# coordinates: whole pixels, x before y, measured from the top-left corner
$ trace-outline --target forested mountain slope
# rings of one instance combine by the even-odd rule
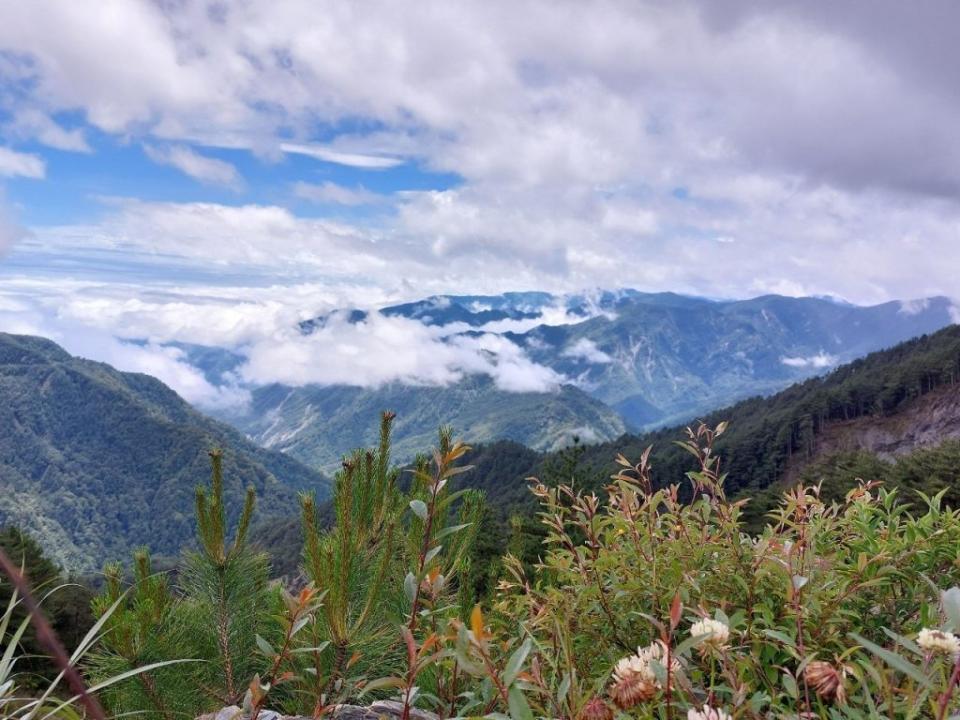
[[[721,455],[728,493],[751,496],[787,478],[798,478],[804,469],[839,451],[876,451],[882,459],[933,446],[960,435],[960,326],[953,325],[934,334],[917,338],[837,368],[826,376],[801,382],[771,397],[749,399],[702,417],[711,427],[728,420],[728,428],[715,445]],[[619,453],[636,462],[646,447],[652,446],[653,480],[659,485],[677,483],[686,486],[685,473],[695,468],[693,458],[674,443],[685,438],[685,425],[640,435],[626,434],[615,441],[584,446],[576,452],[579,457],[575,467],[564,467],[564,454],[544,454],[533,463],[528,456],[513,464],[490,456],[508,452],[494,444],[477,449],[478,472],[464,474],[464,483],[485,488],[493,497],[508,499],[531,510],[526,498],[524,478],[531,475],[547,475],[575,481],[579,486],[599,490],[616,470],[614,459]],[[497,465],[508,472],[490,474],[487,470]],[[496,513],[501,519],[508,510],[500,509]]]
[[[931,335],[925,335],[844,365],[825,376],[799,383],[771,397],[749,399],[702,417],[709,426],[729,420],[729,429],[717,443],[717,451],[723,456],[729,491],[748,493],[763,488],[782,478],[789,465],[813,460],[817,452],[817,439],[827,429],[841,422],[862,418],[862,426],[882,426],[888,418],[906,410],[913,401],[937,390],[947,391],[960,383],[960,326],[953,325]],[[613,442],[590,446],[583,461],[596,469],[611,467],[611,460],[618,452],[635,459],[647,445],[653,445],[654,478],[661,483],[681,481],[690,467],[689,456],[671,443],[683,436],[683,427],[678,427],[644,435],[627,435]],[[918,425],[928,421],[921,414],[914,417]]]
[[[847,364],[825,376],[801,382],[771,397],[749,399],[703,417],[711,426],[729,420],[728,430],[715,445],[728,475],[726,486],[730,494],[754,498],[747,506],[747,522],[756,529],[786,481],[802,478],[813,483],[826,476],[828,494],[849,486],[858,476],[931,492],[960,479],[960,443],[950,444],[949,438],[960,437],[960,326],[952,326]],[[653,479],[658,485],[677,483],[686,488],[685,473],[693,469],[693,459],[673,443],[685,437],[684,425],[640,435],[626,434],[614,441],[582,446],[555,453],[538,453],[514,442],[481,443],[462,460],[475,467],[457,478],[460,484],[487,492],[488,509],[479,549],[485,561],[494,562],[509,542],[521,542],[520,551],[530,558],[537,557],[542,530],[526,478],[536,476],[550,482],[571,482],[578,487],[600,491],[616,468],[614,458],[620,453],[634,461],[652,444]],[[293,556],[300,541],[295,520],[291,519],[282,538],[263,537],[267,545]],[[859,449],[878,451],[881,457],[862,452],[839,457],[837,451]],[[512,532],[508,518],[519,515],[521,532]],[[901,456],[895,466],[883,458],[916,450],[920,452]],[[838,445],[837,438],[847,438],[848,445]]]
[[[258,443],[330,472],[336,469],[343,454],[355,447],[374,444],[381,411],[388,409],[397,413],[394,429],[394,456],[404,462],[433,446],[439,425],[452,425],[463,436],[480,441],[511,440],[539,450],[551,450],[569,443],[574,434],[592,440],[612,439],[627,429],[617,413],[574,386],[564,386],[553,392],[509,392],[498,389],[488,376],[471,376],[450,387],[408,386],[397,383],[371,390],[346,386],[289,388],[281,385],[255,389],[249,413],[242,418],[234,418],[233,423]]]
[[[13,524],[33,534],[55,560],[71,570],[93,571],[108,559],[127,559],[131,548],[142,544],[161,554],[175,554],[194,537],[194,487],[209,478],[209,450],[223,447],[229,512],[239,512],[245,486],[252,485],[257,491],[260,517],[296,513],[295,488],[313,488],[322,498],[329,494],[328,479],[288,456],[257,447],[232,428],[201,415],[157,379],[144,375],[118,372],[107,365],[74,358],[48,339],[0,334],[0,525]]]
[[[338,332],[397,318],[429,325],[441,343],[456,343],[494,335],[522,349],[527,358],[563,381],[557,391],[515,393],[499,387],[486,375],[469,374],[445,387],[395,381],[374,387],[311,384],[250,387],[254,400],[247,412],[222,411],[222,417],[259,443],[289,453],[307,463],[332,471],[343,452],[373,441],[378,412],[389,407],[397,412],[395,457],[406,460],[431,441],[438,424],[449,423],[475,442],[513,440],[549,452],[577,433],[587,442],[613,440],[627,429],[637,431],[672,425],[746,397],[769,394],[867,353],[949,325],[955,306],[944,297],[863,307],[821,298],[795,298],[772,295],[737,301],[719,301],[673,294],[619,290],[564,296],[535,293],[509,293],[493,296],[438,296],[372,311],[346,308],[300,323],[300,333],[336,342]],[[188,360],[202,370],[211,382],[243,375],[243,353],[186,347]],[[320,342],[306,345],[322,365],[328,345]]]

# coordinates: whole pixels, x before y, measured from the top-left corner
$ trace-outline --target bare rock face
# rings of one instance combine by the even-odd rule
[[[840,452],[866,450],[888,461],[923,448],[934,447],[948,439],[960,438],[960,383],[942,387],[914,400],[896,414],[889,416],[866,416],[846,421],[835,421],[827,424],[815,441],[812,457],[798,457],[789,464],[784,474],[784,481],[791,483],[796,481],[807,464]]]
[[[337,705],[325,716],[334,720],[395,720],[402,717],[403,707],[401,703],[393,701],[377,701],[368,706],[346,705]],[[234,705],[226,707],[215,713],[200,716],[197,720],[248,720],[248,717],[240,707]],[[259,713],[258,720],[312,720],[304,716],[285,716],[269,710],[263,710]],[[438,716],[428,711],[414,708],[410,711],[411,720],[438,720]]]

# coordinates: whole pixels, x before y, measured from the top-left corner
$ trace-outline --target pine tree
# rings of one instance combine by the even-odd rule
[[[196,493],[196,509],[199,551],[186,553],[180,584],[185,596],[181,614],[191,631],[184,636],[193,640],[194,657],[213,658],[206,666],[205,691],[225,704],[236,704],[242,700],[248,683],[258,669],[256,634],[268,604],[268,561],[264,555],[254,552],[246,542],[255,503],[255,490],[249,486],[232,543],[227,543],[227,523],[223,497],[222,452],[211,451],[212,475],[210,491],[198,486]]]
[[[394,414],[384,413],[381,420],[379,445],[375,450],[357,451],[343,462],[343,469],[336,474],[334,491],[335,523],[331,530],[321,531],[318,526],[315,502],[311,495],[302,496],[304,535],[304,570],[323,596],[323,607],[317,618],[316,637],[330,640],[328,648],[314,657],[315,694],[317,703],[323,705],[350,688],[345,683],[347,670],[358,662],[364,667],[374,664],[388,652],[395,638],[394,630],[402,612],[402,598],[396,578],[402,565],[399,524],[403,499],[397,487],[398,470],[390,468],[390,431]]]

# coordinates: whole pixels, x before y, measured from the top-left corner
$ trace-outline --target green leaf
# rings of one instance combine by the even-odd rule
[[[263,637],[256,633],[255,637],[255,641],[258,647],[265,655],[269,655],[271,656],[275,654],[275,652],[272,647]]]
[[[790,648],[795,648],[795,643],[794,639],[782,632],[777,630],[767,628],[762,630],[763,634],[785,645]]]
[[[290,636],[293,637],[309,623],[312,618],[308,615],[305,615],[297,620],[291,629]]]
[[[425,556],[424,562],[424,566],[428,565],[436,556],[442,549],[443,545],[438,545],[429,550]]]
[[[787,672],[782,672],[782,680],[785,690],[791,697],[795,699],[799,697],[799,690],[796,681],[792,675]]]
[[[361,697],[365,694],[372,691],[385,688],[400,688],[404,686],[404,683],[402,679],[398,677],[390,676],[375,679],[367,683],[359,693],[357,697]]]
[[[898,644],[916,655],[924,658],[925,654],[921,648],[912,640],[896,633],[884,627],[882,629],[884,633]]]
[[[932,688],[932,684],[929,678],[925,676],[921,670],[897,654],[877,645],[855,633],[850,633],[849,636],[855,640],[866,649],[883,660],[890,666],[915,680],[919,684],[928,689]]]
[[[417,583],[416,578],[412,572],[408,572],[404,581],[404,591],[407,598],[412,604],[416,595]]]
[[[505,685],[510,686],[514,683],[526,660],[532,647],[532,639],[527,637],[519,648],[512,654],[507,663],[503,676],[503,681]]]
[[[423,501],[415,499],[410,501],[409,505],[412,510],[421,520],[426,521],[428,510],[427,505]]]
[[[659,661],[655,659],[651,659],[650,663],[650,667],[659,683],[665,687],[667,684],[667,671],[665,666]]]
[[[556,694],[557,704],[560,705],[564,702],[572,684],[572,675],[568,672],[564,674],[564,675]]]
[[[954,586],[942,593],[941,598],[943,608],[951,626],[950,630],[954,632],[960,631],[960,588]]]
[[[447,527],[441,530],[435,535],[435,539],[439,540],[449,535],[460,531],[474,524],[472,523],[465,523]]]
[[[329,645],[331,641],[325,641],[314,647],[295,648],[292,652],[294,654],[315,653],[313,652],[319,653],[323,652]]]
[[[518,686],[514,685],[508,692],[508,706],[512,720],[533,720],[533,714],[522,691]]]

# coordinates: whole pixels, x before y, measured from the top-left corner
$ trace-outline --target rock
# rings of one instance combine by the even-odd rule
[[[336,720],[395,720],[402,717],[403,706],[401,702],[383,700],[374,702],[369,706],[361,706],[344,704],[335,706],[329,714],[325,716]],[[243,710],[236,705],[226,707],[215,713],[200,716],[197,720],[246,720]],[[311,720],[303,716],[285,716],[269,710],[262,710],[259,715],[258,720]],[[422,709],[412,708],[410,712],[410,720],[438,720],[438,715]]]
[[[370,706],[340,705],[336,706],[330,715],[337,720],[378,720],[382,718],[388,720],[402,717],[403,706],[401,702],[383,700],[374,702]],[[438,720],[438,716],[426,710],[411,708],[410,715],[411,720]]]

